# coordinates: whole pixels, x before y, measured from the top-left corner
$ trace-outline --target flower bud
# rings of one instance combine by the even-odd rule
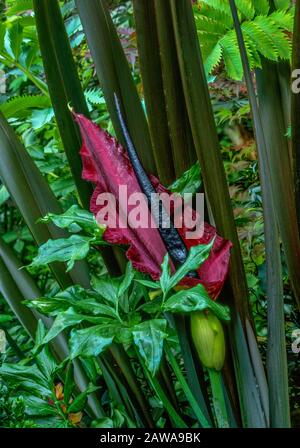
[[[202,312],[195,312],[191,314],[191,331],[194,344],[201,362],[207,368],[212,368],[218,371],[222,369],[225,358],[225,340],[224,333],[221,322],[215,315],[207,311]]]

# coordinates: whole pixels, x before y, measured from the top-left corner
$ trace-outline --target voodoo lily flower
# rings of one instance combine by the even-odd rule
[[[130,217],[134,212],[134,205],[126,202],[126,214],[124,209],[125,203],[119,199],[120,187],[126,186],[127,197],[143,192],[146,197],[152,192],[163,193],[169,193],[154,176],[147,176],[142,167],[123,122],[123,130],[127,144],[127,151],[111,136],[82,115],[76,114],[75,117],[80,129],[83,143],[81,150],[81,155],[83,162],[83,178],[93,183],[95,188],[91,201],[91,210],[96,216],[99,224],[101,220],[101,211],[106,206],[98,200],[100,194],[108,193],[116,199],[116,226],[108,225],[103,237],[107,243],[129,246],[126,255],[132,263],[134,268],[141,272],[149,274],[154,280],[158,280],[161,272],[161,264],[166,253],[170,255],[172,269],[178,264],[185,261],[189,249],[193,246],[201,244],[208,244],[214,237],[215,240],[209,257],[196,272],[182,280],[181,285],[194,286],[199,283],[203,284],[212,298],[216,299],[222,288],[228,271],[231,243],[216,234],[216,229],[204,222],[204,229],[200,238],[188,239],[186,235],[187,228],[183,225],[176,229],[172,227],[165,229],[151,227],[131,228],[130,223]],[[143,210],[148,216],[150,223],[153,217],[150,213],[147,201],[145,201]],[[129,225],[124,225],[125,213],[128,220]]]

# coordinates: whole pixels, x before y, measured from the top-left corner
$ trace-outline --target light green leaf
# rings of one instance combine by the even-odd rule
[[[53,108],[50,107],[50,108],[38,110],[34,110],[32,114],[32,126],[34,130],[38,130],[44,126],[45,125],[51,122],[54,116],[54,113]]]
[[[33,9],[33,5],[32,0],[14,0],[13,5],[8,8],[6,12],[7,17],[8,16],[11,16],[19,14],[29,10],[31,10]]]
[[[11,51],[13,54],[16,60],[18,60],[20,55],[21,50],[21,46],[23,39],[23,28],[20,24],[19,20],[17,20],[8,31],[8,35],[10,46]]]
[[[71,232],[76,233],[82,230],[92,236],[96,236],[101,237],[105,230],[105,226],[99,226],[93,214],[87,211],[82,209],[77,205],[73,205],[72,207],[62,214],[60,215],[50,213],[40,220],[45,223],[53,222],[57,227],[66,229]]]
[[[76,285],[58,293],[52,297],[44,297],[33,300],[23,301],[28,307],[36,309],[42,313],[48,315],[56,315],[67,310],[68,308],[73,307],[76,311],[88,313],[94,315],[101,315],[115,317],[116,315],[114,309],[102,303],[101,302],[101,298],[96,292],[87,290],[77,285]]]
[[[194,311],[202,311],[206,309],[210,310],[219,318],[223,320],[230,320],[230,312],[228,307],[219,304],[215,301],[211,300],[204,286],[199,284],[193,288],[183,290],[178,292],[170,297],[163,305],[163,309],[170,312],[177,313],[190,313]]]
[[[153,289],[159,289],[160,284],[157,282],[147,280],[139,279],[135,279],[136,282],[148,288]]]
[[[180,282],[189,272],[197,270],[204,262],[209,256],[212,247],[214,243],[214,238],[210,243],[206,245],[201,245],[195,246],[191,248],[189,254],[185,263],[181,266],[179,268],[174,275],[170,278],[169,270],[168,255],[167,254],[162,265],[162,275],[160,281],[161,288],[165,295]]]
[[[95,239],[91,237],[87,237],[83,236],[74,235],[70,237],[65,239],[49,240],[39,248],[38,255],[34,259],[30,266],[34,267],[41,266],[57,261],[62,262],[67,262],[67,272],[71,270],[74,266],[76,260],[83,260],[87,255],[90,249],[90,245]]]
[[[0,187],[0,206],[4,204],[10,196],[10,195],[5,186],[1,186],[3,187]]]

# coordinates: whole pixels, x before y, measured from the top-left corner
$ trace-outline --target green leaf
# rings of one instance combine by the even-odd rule
[[[35,394],[40,394],[44,396],[51,396],[51,391],[49,387],[48,381],[41,372],[36,365],[29,366],[17,364],[12,364],[4,363],[0,368],[0,374],[2,378],[10,384],[15,386],[19,386],[28,390]]]
[[[91,186],[82,179],[82,161],[79,152],[81,145],[81,141],[77,126],[67,105],[71,104],[75,111],[88,116],[88,109],[73,57],[70,44],[61,14],[59,2],[56,0],[34,0],[33,4],[39,44],[51,100],[62,141],[70,166],[81,202],[85,208],[89,209],[89,202],[92,190]]]
[[[228,321],[230,320],[230,312],[228,307],[219,304],[215,301],[211,300],[204,286],[199,284],[192,288],[180,291],[173,295],[168,299],[167,299],[163,305],[163,309],[170,312],[177,313],[190,313],[194,311],[202,311],[206,309],[210,310],[220,319]]]
[[[92,422],[91,425],[92,428],[114,428],[114,424],[113,420],[107,417],[102,417],[104,418],[97,419]]]
[[[138,349],[140,354],[144,360],[147,367],[153,376],[155,375],[158,369],[160,364],[163,351],[163,342],[167,335],[166,331],[167,323],[165,319],[152,319],[135,326],[132,331],[134,342]]]
[[[181,77],[187,109],[195,146],[200,165],[205,190],[218,233],[233,243],[233,249],[231,253],[231,266],[229,279],[232,289],[232,294],[237,307],[246,316],[248,312],[248,291],[237,231],[235,224],[221,152],[206,79],[201,54],[197,40],[197,33],[192,5],[188,0],[178,0],[174,2],[170,1],[173,26],[176,42],[177,53],[180,67]],[[227,9],[230,6],[226,2]],[[232,22],[229,14],[230,24]]]
[[[60,213],[60,206],[49,186],[46,180],[42,175],[15,133],[8,123],[0,111],[0,129],[1,153],[0,176],[1,180],[6,187],[28,226],[34,238],[39,245],[44,243],[52,238],[66,238],[68,233],[51,225],[42,225],[36,221],[48,213]],[[72,282],[88,287],[89,279],[87,266],[85,262],[81,262],[80,264],[75,266],[70,275],[66,274],[64,270],[64,266],[56,263],[50,266],[57,280],[62,287],[66,288],[72,284]]]
[[[6,26],[2,23],[0,23],[0,50],[1,52],[4,46],[4,40],[6,32]]]
[[[4,204],[8,199],[10,195],[5,186],[1,186],[3,187],[0,187],[0,206]]]
[[[98,326],[91,327],[80,330],[73,330],[71,334],[70,341],[70,355],[72,359],[78,356],[87,357],[93,357],[97,356],[105,350],[112,342],[115,336],[118,329],[117,325],[100,325]]]
[[[16,60],[18,60],[20,55],[21,50],[21,46],[23,39],[23,28],[20,24],[19,20],[17,20],[8,31],[8,39],[9,37],[10,48]]]
[[[153,289],[159,289],[159,285],[161,285],[157,282],[147,280],[139,279],[135,279],[136,282],[148,288]]]
[[[1,314],[0,317],[0,324],[7,323],[7,322],[11,322],[13,320],[13,316],[6,314]]]
[[[101,237],[105,230],[105,226],[99,226],[93,214],[87,211],[82,209],[77,205],[73,205],[73,206],[63,213],[59,215],[57,214],[49,213],[39,221],[46,223],[53,222],[57,227],[65,229],[73,233],[81,232],[82,230],[92,236],[96,236]]]
[[[285,9],[289,8],[291,3],[290,0],[274,0],[275,5],[277,9]]]
[[[84,316],[80,315],[79,314],[75,312],[73,308],[69,308],[66,312],[59,314],[55,320],[51,328],[48,332],[41,343],[46,344],[49,342],[65,329],[71,326],[73,326],[80,323],[84,320]]]
[[[72,326],[80,324],[83,321],[85,321],[96,324],[101,322],[106,323],[107,319],[99,317],[95,317],[83,315],[75,312],[74,308],[70,307],[65,312],[58,314],[51,328],[47,334],[44,338],[42,342],[43,344],[47,344],[49,342],[65,329]],[[111,321],[110,319],[107,321]]]
[[[166,294],[170,288],[169,287],[171,276],[171,272],[168,253],[166,253],[166,254],[164,257],[163,262],[161,266],[162,270],[162,273],[160,279],[160,286],[164,294]]]
[[[76,0],[76,4],[94,62],[98,78],[102,88],[109,113],[119,142],[124,145],[124,136],[122,131],[117,113],[114,95],[115,93],[121,101],[122,111],[124,115],[129,132],[135,146],[138,150],[143,165],[147,171],[156,174],[156,169],[149,130],[144,111],[123,49],[113,22],[106,2],[93,0],[88,2],[84,0]],[[38,4],[40,0],[35,0]]]
[[[90,245],[94,240],[94,238],[82,236],[74,235],[72,237],[53,240],[49,240],[39,248],[38,255],[34,259],[30,266],[35,267],[41,266],[57,261],[63,262],[67,262],[67,273],[74,267],[75,261],[79,260],[83,260],[87,255],[90,249]]]
[[[135,274],[135,272],[133,268],[131,263],[128,263],[126,267],[125,275],[124,275],[119,287],[118,291],[118,295],[120,296],[126,293],[133,281]]]
[[[24,301],[28,307],[37,309],[42,313],[48,315],[56,315],[65,311],[72,306],[77,312],[83,312],[95,315],[102,315],[112,317],[116,316],[114,308],[101,303],[102,298],[95,292],[84,289],[77,285],[75,285],[51,297],[43,297],[33,300]]]
[[[0,109],[4,115],[7,119],[12,118],[22,118],[27,116],[31,114],[31,108],[38,109],[50,108],[51,104],[49,97],[42,95],[23,95],[21,96],[15,96],[10,99],[4,103],[0,105]]]
[[[68,404],[72,395],[74,389],[76,384],[74,380],[74,366],[72,362],[69,362],[67,368],[64,384],[64,400],[65,404]]]
[[[201,172],[199,162],[196,162],[191,168],[183,173],[169,188],[173,193],[179,193],[182,195],[186,193],[190,193],[194,194],[199,192],[202,183],[201,176]]]
[[[7,7],[6,15],[9,16],[13,16],[24,12],[33,9],[33,4],[32,0],[14,0],[13,5],[8,8]]]
[[[212,247],[214,243],[214,238],[210,243],[206,245],[193,246],[190,250],[189,254],[185,262],[176,272],[172,277],[170,277],[169,270],[168,256],[166,256],[163,262],[162,267],[162,275],[160,279],[161,288],[165,294],[177,285],[189,272],[197,270],[209,256]]]
[[[52,107],[50,107],[50,108],[38,110],[34,110],[32,114],[32,121],[31,119],[33,129],[35,130],[39,130],[41,128],[45,125],[51,122],[54,116],[54,112]]]
[[[169,127],[169,123],[165,101],[164,88],[161,63],[160,50],[156,25],[155,6],[155,1],[139,0],[133,0],[133,6],[139,58],[139,64],[143,85],[143,94],[146,106],[148,123],[151,137],[154,155],[158,172],[158,176],[163,184],[167,185],[174,180],[175,175],[173,159],[173,150],[170,137]],[[155,71],[151,68],[156,67]]]
[[[89,385],[88,389],[85,391],[79,394],[69,406],[67,409],[67,413],[76,413],[84,409],[86,405],[87,400],[87,396],[91,393],[99,389],[93,385]]]

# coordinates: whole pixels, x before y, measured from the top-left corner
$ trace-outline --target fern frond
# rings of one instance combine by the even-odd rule
[[[282,29],[291,32],[293,31],[294,21],[294,7],[292,10],[288,11],[278,10],[274,12],[268,16],[276,25],[277,26]]]
[[[4,115],[7,119],[12,118],[20,118],[20,116],[24,117],[30,113],[32,108],[37,108],[42,109],[51,107],[51,103],[50,98],[44,95],[24,95],[22,96],[16,96],[4,103],[0,105],[0,110]]]
[[[270,5],[268,0],[252,0],[252,3],[255,10],[258,15],[266,15],[268,14],[270,9]]]
[[[89,89],[85,91],[85,97],[87,101],[93,105],[97,105],[102,104],[105,102],[102,94],[100,90],[98,89]]]
[[[205,64],[205,70],[207,74],[212,72],[219,64],[222,58],[223,51],[221,45],[218,41],[217,43],[212,50],[209,55],[206,59]]]
[[[280,59],[288,60],[291,56],[291,42],[290,33],[293,29],[294,13],[294,8],[286,9],[277,9],[269,15],[270,5],[269,0],[236,0],[236,4],[240,17],[242,29],[251,69],[261,68],[261,55],[268,59],[276,62]],[[195,9],[195,16],[197,29],[207,75],[217,68],[223,58],[228,75],[233,79],[240,80],[243,74],[238,45],[233,26],[229,3],[227,0],[199,0]],[[284,8],[286,4],[280,3]]]
[[[243,75],[243,68],[241,63],[240,54],[238,50],[237,43],[236,35],[234,29],[225,35],[220,41],[220,45],[222,46],[224,63],[228,74],[232,79],[241,79]]]

